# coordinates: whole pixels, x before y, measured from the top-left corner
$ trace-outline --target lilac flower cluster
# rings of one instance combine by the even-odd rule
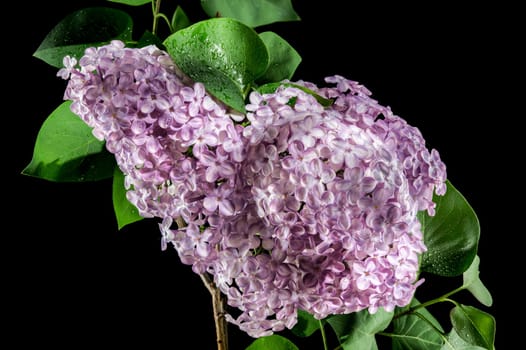
[[[418,278],[418,256],[426,250],[416,213],[423,209],[434,215],[433,193],[445,194],[446,169],[436,150],[429,151],[420,132],[370,97],[371,92],[357,83],[336,75],[325,79],[332,87],[318,88],[315,84],[302,81],[286,82],[273,93],[250,93],[246,116],[235,113],[209,95],[202,84],[190,82],[177,69],[167,54],[153,46],[138,49],[126,47],[116,40],[108,45],[87,50],[76,69],[76,61],[67,59],[59,75],[69,80],[64,99],[72,100],[71,110],[91,126],[96,137],[105,141],[126,178],[127,196],[143,216],[160,218],[163,250],[169,242],[175,247],[183,263],[191,265],[194,272],[211,274],[233,310],[226,318],[253,337],[268,335],[296,325],[298,308],[318,318],[368,309],[372,314],[381,307],[388,311],[411,302],[416,287],[424,281]],[[309,90],[322,97],[335,101],[328,107],[323,107]],[[185,225],[175,225],[174,221],[183,219]]]

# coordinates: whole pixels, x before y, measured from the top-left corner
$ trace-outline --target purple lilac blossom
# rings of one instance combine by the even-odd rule
[[[262,94],[255,91],[250,94],[245,115],[233,112],[210,95],[201,83],[191,81],[178,71],[168,54],[154,47],[126,48],[122,42],[115,41],[107,45],[88,49],[78,63],[68,56],[57,75],[69,80],[64,98],[72,101],[71,110],[93,128],[94,136],[106,142],[125,178],[128,200],[136,206],[142,216],[159,218],[163,249],[170,243],[175,247],[182,262],[191,266],[194,272],[211,274],[217,286],[226,296],[232,311],[225,317],[252,337],[260,337],[292,327],[297,323],[297,310],[301,309],[320,319],[333,314],[344,314],[368,309],[372,314],[382,307],[387,311],[409,304],[417,287],[424,281],[418,277],[418,256],[426,250],[417,212],[423,210],[434,216],[433,194],[445,194],[446,169],[436,149],[429,151],[420,132],[370,97],[371,93],[362,85],[339,76],[326,77],[329,87],[320,88],[308,81],[285,82],[274,93]],[[322,106],[315,97],[299,87],[304,87],[323,97],[335,101],[328,107]],[[173,223],[180,218],[186,224],[179,228]]]

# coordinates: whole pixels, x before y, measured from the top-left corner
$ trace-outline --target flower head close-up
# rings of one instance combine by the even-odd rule
[[[473,208],[453,183],[456,169],[448,164],[449,154],[428,139],[425,130],[376,95],[375,81],[360,73],[357,65],[344,72],[321,73],[318,79],[300,76],[298,68],[302,58],[289,41],[272,30],[273,26],[302,20],[289,1],[227,1],[200,1],[201,19],[191,20],[181,5],[167,13],[159,0],[118,0],[107,6],[81,8],[64,17],[45,37],[33,55],[53,68],[54,78],[64,84],[59,104],[39,128],[31,157],[21,175],[51,182],[91,184],[111,182],[110,198],[119,231],[126,231],[142,222],[153,222],[155,249],[165,269],[180,263],[198,277],[210,295],[217,350],[231,350],[238,335],[247,350],[299,349],[296,344],[317,339],[315,349],[421,349],[495,349],[495,319],[487,310],[493,305],[492,295],[480,278],[480,224]],[[201,302],[175,297],[185,287],[184,278],[176,278],[176,287],[156,294],[165,304],[188,309]],[[154,24],[137,38],[132,15],[151,8]],[[434,305],[449,305],[449,317],[435,316]],[[355,39],[343,35],[338,43],[360,39],[354,30]],[[178,337],[176,328],[171,327],[167,337]],[[436,279],[449,280],[436,290]],[[394,61],[395,53],[387,53],[384,59]],[[325,52],[333,54],[334,46],[327,46]]]

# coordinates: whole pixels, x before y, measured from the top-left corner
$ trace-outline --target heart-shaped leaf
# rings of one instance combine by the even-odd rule
[[[22,172],[22,174],[59,182],[77,182],[101,180],[112,176],[115,163],[114,156],[105,149],[104,142],[96,139],[93,135],[90,127],[70,110],[71,101],[65,101],[50,114],[43,124],[38,133],[31,162]]]
[[[250,346],[247,347],[246,350],[299,350],[297,346],[285,337],[275,334],[269,336],[261,337],[253,341]]]
[[[296,21],[301,19],[294,10],[290,0],[231,0],[227,1],[221,0],[201,0],[201,5],[205,12],[211,17],[230,17],[238,20],[253,28],[264,25],[270,24],[275,22]]]
[[[115,167],[112,188],[112,192],[113,206],[119,230],[125,226],[134,222],[144,219],[143,217],[139,215],[137,208],[131,203],[128,200],[126,196],[126,190],[124,182],[124,175],[121,170],[117,167]]]
[[[184,28],[188,27],[191,23],[187,15],[184,11],[180,6],[177,6],[176,9],[173,14],[172,17],[171,21],[172,33]]]
[[[370,313],[366,310],[344,315],[334,315],[327,318],[327,322],[331,325],[341,343],[343,350],[353,350],[357,349],[364,350],[377,350],[378,348],[375,337],[375,334],[385,329],[390,323],[393,316],[393,312],[387,312],[383,309],[379,309],[374,315]]]
[[[495,326],[495,320],[493,316],[483,311],[471,306],[465,305],[459,305],[451,310],[450,317],[454,329],[463,340],[470,344],[482,347],[489,350],[494,350]]]
[[[83,55],[86,48],[91,47],[100,46],[107,43],[113,39],[118,39],[126,42],[131,40],[133,23],[132,19],[126,12],[116,9],[101,7],[95,7],[91,8],[85,8],[74,12],[65,17],[49,32],[33,55],[34,57],[38,58],[55,67],[62,68],[64,56],[68,55],[75,58],[80,59]]]
[[[132,45],[127,45],[130,47],[140,47],[138,48],[144,47],[150,45],[154,45],[158,48],[162,50],[164,50],[165,49],[163,45],[162,41],[159,37],[148,30],[146,30],[139,39],[136,44]]]
[[[447,180],[447,193],[442,196],[434,196],[433,200],[436,204],[436,212],[434,216],[430,216],[425,212],[419,212],[418,216],[421,223],[424,236],[424,241],[428,249],[422,256],[421,263],[421,270],[435,274],[448,277],[460,275],[469,268],[477,252],[480,233],[480,226],[477,216],[465,198],[451,183]]]
[[[264,73],[267,67],[269,56],[265,45],[257,33],[251,28],[231,18],[213,18],[198,22],[172,34],[163,42],[168,52],[180,69],[195,81],[203,83],[208,91],[229,106],[241,112],[245,112],[245,100],[247,92],[253,82]]]
[[[484,305],[488,307],[492,305],[493,301],[491,294],[482,282],[479,277],[479,269],[480,259],[478,254],[473,261],[471,265],[463,274],[463,286],[480,302]]]
[[[291,330],[294,334],[300,337],[307,337],[311,335],[320,328],[320,321],[316,319],[309,313],[303,310],[299,309],[298,312],[298,320],[295,326]]]
[[[410,313],[394,319],[393,323],[392,350],[420,349],[433,350],[439,350],[442,346],[444,342],[440,334],[437,330],[443,331],[441,325],[431,313],[426,308],[420,308],[416,311],[420,316]],[[403,312],[409,308],[419,304],[419,303],[414,297],[410,305],[399,310]]]
[[[295,49],[286,41],[282,37],[271,31],[267,31],[259,34],[266,46],[269,54],[269,63],[266,71],[261,77],[257,79],[257,83],[261,84],[281,81],[285,79],[291,79],[301,61],[301,57]]]
[[[469,343],[462,339],[457,333],[454,328],[453,328],[447,336],[447,338],[444,344],[440,350],[487,350],[482,347],[477,346]]]

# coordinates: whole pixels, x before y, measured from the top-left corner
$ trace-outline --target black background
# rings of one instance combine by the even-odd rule
[[[134,16],[136,37],[151,25],[151,13],[148,5],[136,8],[95,0],[63,3],[39,2],[10,11],[16,24],[7,26],[4,32],[11,43],[3,52],[4,70],[11,82],[3,102],[10,112],[3,116],[8,122],[5,134],[4,158],[9,162],[9,179],[5,191],[6,205],[3,252],[8,297],[4,299],[8,329],[20,348],[35,344],[60,348],[141,346],[150,349],[215,349],[215,339],[209,294],[199,279],[188,266],[182,265],[173,249],[162,252],[156,219],[142,220],[118,231],[112,208],[110,180],[92,183],[55,183],[20,175],[21,170],[29,163],[38,131],[46,117],[61,103],[65,82],[55,76],[57,70],[32,56],[47,32],[67,14],[87,6],[101,5],[124,9]],[[514,176],[516,156],[509,162],[512,119],[521,113],[504,110],[514,99],[503,95],[511,89],[503,79],[516,80],[510,59],[518,43],[512,40],[514,10],[483,5],[460,7],[441,2],[425,5],[399,6],[371,2],[367,5],[343,1],[310,2],[297,0],[292,3],[302,21],[267,25],[257,31],[272,30],[286,39],[304,58],[293,79],[303,79],[322,85],[324,76],[339,74],[363,84],[373,92],[373,97],[421,130],[430,148],[437,148],[448,168],[448,178],[468,200],[479,217],[481,228],[479,249],[481,278],[493,295],[494,305],[487,309],[464,291],[454,298],[491,313],[497,320],[497,340],[507,330],[502,317],[497,317],[497,288],[507,283],[502,254],[514,255],[510,249],[498,251],[499,242],[519,236],[517,230],[505,225],[512,221],[506,196],[518,192],[520,177]],[[446,279],[428,276],[428,280],[417,292],[420,300],[435,297],[460,285],[461,279]],[[207,18],[197,1],[163,2],[164,12],[170,13],[179,3],[193,21]],[[230,327],[231,350],[244,349],[253,340],[234,327]],[[321,349],[321,339],[316,335],[306,340],[291,338],[303,349]],[[445,319],[452,304],[444,304],[430,310]]]

